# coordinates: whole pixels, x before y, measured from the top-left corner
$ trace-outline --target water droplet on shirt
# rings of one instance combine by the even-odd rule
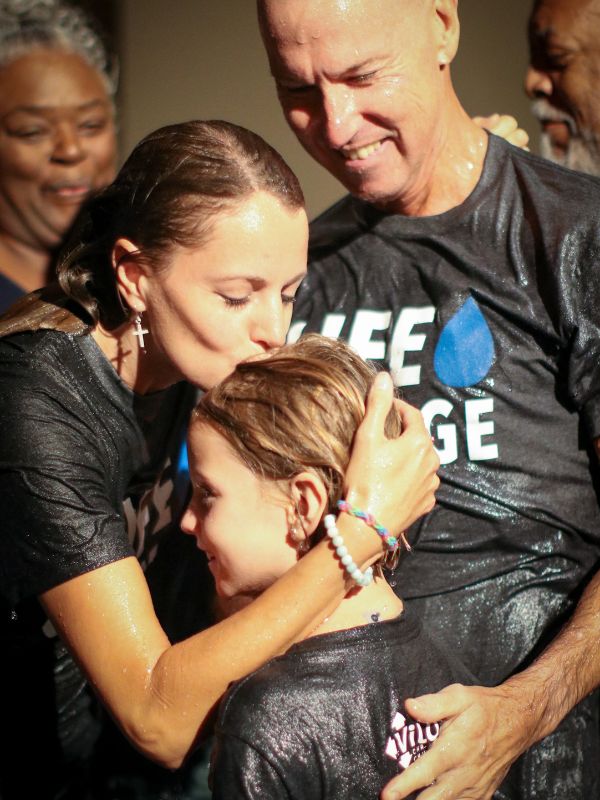
[[[440,381],[446,385],[459,388],[471,386],[484,379],[491,367],[495,356],[494,341],[489,327],[474,298],[469,298],[444,327],[437,343],[434,355],[434,369]]]

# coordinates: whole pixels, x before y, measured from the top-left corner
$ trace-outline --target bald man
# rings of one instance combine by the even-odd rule
[[[600,754],[597,687],[600,682],[600,579],[595,574],[600,558],[599,478],[595,452],[600,434],[600,284],[598,271],[600,183],[549,163],[487,134],[470,120],[453,89],[450,67],[459,45],[457,0],[258,0],[261,28],[283,113],[300,142],[350,193],[313,224],[310,273],[298,298],[294,335],[311,330],[345,338],[363,355],[390,369],[405,398],[421,408],[440,454],[442,484],[437,508],[411,532],[415,552],[402,561],[396,580],[399,592],[488,688],[452,687],[437,694],[406,701],[407,712],[425,725],[443,721],[440,739],[390,784],[383,798],[402,798],[435,782],[421,794],[426,800],[490,798],[515,760],[503,797],[573,800],[600,796],[598,769]]]

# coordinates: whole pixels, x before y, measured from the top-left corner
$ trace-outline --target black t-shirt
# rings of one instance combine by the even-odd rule
[[[405,698],[436,690],[454,682],[471,683],[475,681],[459,661],[428,638],[416,617],[409,610],[394,620],[312,637],[295,646],[234,685],[223,700],[216,728],[216,743],[212,763],[214,800],[246,800],[271,798],[301,800],[374,800],[388,781],[424,753],[439,735],[440,724],[422,725],[409,718],[404,707]]]
[[[154,395],[136,396],[120,379],[91,337],[47,331],[0,338],[0,507],[3,511],[0,538],[0,598],[2,610],[2,653],[3,719],[9,742],[2,747],[2,797],[26,797],[28,781],[36,786],[36,797],[53,797],[61,787],[82,785],[99,728],[99,709],[88,685],[50,625],[36,599],[39,594],[71,578],[135,554],[148,572],[160,567],[163,545],[173,558],[173,541],[190,539],[174,532],[184,497],[178,495],[178,458],[196,391],[184,382]],[[164,585],[153,595],[158,606],[168,605],[172,587]],[[173,583],[181,576],[173,569]]]
[[[431,633],[442,636],[482,681],[496,683],[527,662],[572,608],[584,583],[597,568],[600,551],[600,515],[598,505],[598,470],[591,444],[600,431],[600,180],[562,169],[491,136],[481,180],[463,204],[441,215],[418,219],[381,213],[364,202],[346,197],[313,224],[310,269],[297,301],[291,339],[308,330],[346,338],[363,356],[390,369],[403,397],[422,410],[443,462],[437,507],[410,531],[415,551],[402,559],[395,581],[400,595],[417,604]]]

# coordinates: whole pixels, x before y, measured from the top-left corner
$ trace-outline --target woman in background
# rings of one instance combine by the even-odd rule
[[[107,185],[114,176],[116,157],[114,98],[117,77],[115,61],[109,55],[101,37],[83,12],[57,0],[0,0],[0,313],[22,294],[47,284],[56,252],[82,204],[94,191]]]

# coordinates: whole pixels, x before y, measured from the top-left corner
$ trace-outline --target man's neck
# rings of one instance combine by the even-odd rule
[[[429,156],[423,163],[421,179],[411,192],[382,206],[385,211],[407,216],[426,217],[444,213],[462,204],[475,188],[481,176],[488,145],[488,134],[471,120],[452,91],[438,127],[436,139],[432,144]]]

